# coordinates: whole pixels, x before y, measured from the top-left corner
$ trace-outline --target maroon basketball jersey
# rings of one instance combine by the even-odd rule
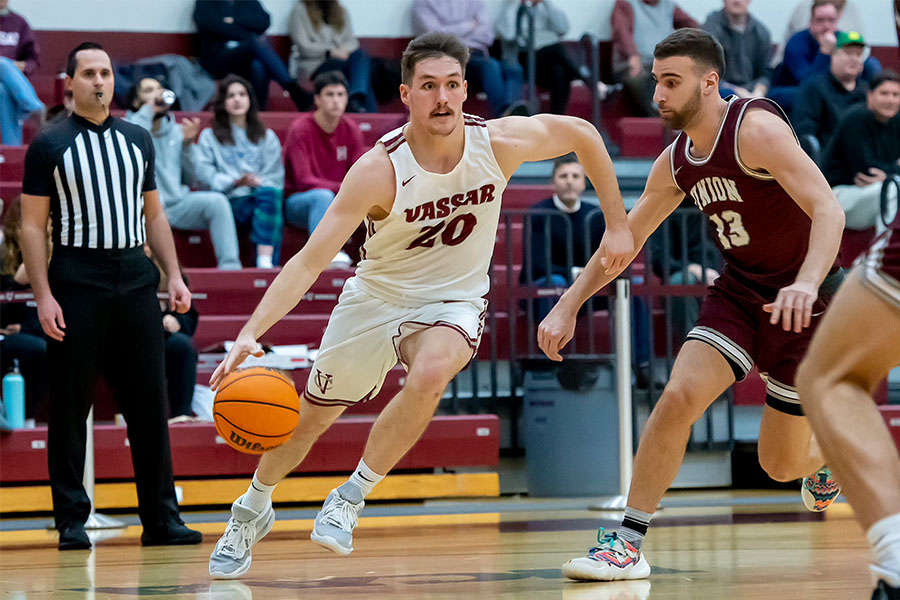
[[[777,290],[793,283],[807,252],[812,221],[770,174],[752,170],[740,160],[737,141],[741,122],[749,107],[767,110],[789,122],[781,108],[770,100],[761,98],[739,99],[731,97],[711,153],[706,158],[697,158],[690,154],[691,140],[683,131],[670,147],[670,163],[675,183],[708,218],[711,231],[725,258],[725,273],[765,297],[773,297]]]

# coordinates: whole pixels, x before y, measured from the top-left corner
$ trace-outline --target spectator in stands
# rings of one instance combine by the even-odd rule
[[[873,79],[866,103],[849,109],[839,123],[826,150],[823,170],[846,215],[846,228],[863,231],[874,226],[883,229],[880,198],[883,182],[889,176],[900,174],[900,77],[896,73],[886,71]],[[896,203],[896,187],[890,186],[891,201]]]
[[[657,116],[658,112],[652,100],[655,86],[650,74],[655,44],[677,29],[684,27],[696,28],[700,25],[672,0],[615,0],[610,20],[612,34],[614,79],[624,85],[638,116]]]
[[[0,0],[0,140],[4,145],[22,145],[22,121],[30,117],[43,118],[45,107],[37,96],[33,87],[27,78],[37,68],[38,62],[37,46],[31,29],[26,20],[22,16],[8,9],[8,0]]]
[[[362,133],[354,122],[344,115],[348,100],[347,81],[340,71],[321,72],[313,81],[316,112],[298,117],[289,128],[284,146],[285,182],[285,216],[287,224],[313,232],[333,200],[349,168],[364,152]],[[342,250],[334,259],[333,265],[337,267],[348,267],[351,263],[350,257]]]
[[[605,231],[605,221],[598,205],[582,201],[586,186],[585,169],[573,152],[556,159],[553,164],[552,179],[553,196],[534,204],[533,209],[558,212],[561,216],[533,215],[523,245],[526,253],[520,281],[540,287],[566,288],[576,279],[599,245]],[[634,358],[637,366],[636,377],[639,387],[646,388],[649,377],[649,323],[646,307],[642,300],[635,297],[632,305]],[[539,323],[550,312],[557,298],[541,298],[534,302],[535,323]],[[603,297],[594,308],[606,308],[606,303]],[[572,260],[569,265],[568,250],[571,234]],[[547,263],[547,248],[551,253]]]
[[[307,110],[311,103],[311,97],[290,75],[282,60],[272,48],[264,34],[270,25],[270,17],[258,0],[197,0],[193,15],[198,31],[198,45],[201,65],[216,79],[232,73],[246,77],[252,84],[262,110],[266,108],[270,81],[275,80],[290,96],[299,111]]]
[[[779,63],[783,57],[784,48],[788,40],[795,34],[807,28],[809,23],[809,17],[812,6],[814,0],[800,0],[796,5],[787,25],[784,35],[777,51],[777,56],[774,57]],[[864,24],[855,0],[831,0],[837,10],[838,17],[837,22],[837,30],[842,31],[856,31],[864,34]]]
[[[193,337],[198,325],[199,315],[193,303],[187,312],[181,313],[172,310],[166,301],[161,300],[159,304],[162,315],[162,323],[165,341],[165,366],[170,423],[193,420],[192,402],[196,380],[198,354],[193,342]],[[149,246],[145,244],[144,252],[154,263],[160,274],[159,292],[167,291],[167,275],[153,254]],[[186,276],[182,275],[185,285],[189,285]]]
[[[813,0],[810,11],[810,19],[808,28],[793,35],[786,43],[783,62],[776,70],[773,79],[773,87],[769,92],[769,97],[778,102],[789,115],[792,111],[799,85],[807,78],[815,74],[828,71],[836,43],[838,12],[833,0]],[[864,64],[863,76],[867,81],[882,68],[876,59],[869,57]]]
[[[856,32],[837,32],[836,37],[836,46],[832,56],[829,71],[811,76],[801,84],[791,120],[802,146],[818,164],[821,158],[821,150],[826,147],[840,118],[850,106],[866,100],[867,83],[861,77],[863,69],[863,55],[865,48],[865,42],[861,35]]]
[[[359,47],[359,43],[353,31],[347,10],[336,0],[297,0],[290,17],[289,32],[293,45],[292,54],[296,59],[296,67],[301,75],[314,79],[320,73],[335,70],[343,72],[349,83],[348,87],[349,97],[347,108],[348,112],[377,112],[378,108],[371,80],[371,61],[369,55]]]
[[[26,76],[33,75],[39,64],[39,56],[37,43],[28,22],[20,15],[8,9],[8,0],[0,0],[0,56],[10,59],[18,70]]]
[[[44,401],[47,388],[47,341],[42,329],[36,308],[23,303],[5,304],[0,314],[0,377],[13,368],[14,360],[18,360],[21,373],[25,380],[25,418],[34,418],[36,407]],[[17,197],[11,204],[3,222],[3,241],[0,247],[0,292],[28,291],[30,285],[23,263],[19,241],[21,230],[21,204]]]
[[[163,98],[163,87],[157,79],[148,77],[141,80],[132,88],[129,99],[130,110],[124,119],[150,131],[155,151],[157,185],[162,206],[172,228],[190,230],[209,230],[219,269],[241,269],[239,250],[234,217],[230,203],[224,194],[218,191],[190,191],[189,185],[193,182],[193,170],[192,148],[200,127],[200,118],[184,118],[179,126]]]
[[[599,244],[605,230],[605,223],[597,206],[581,201],[586,185],[584,167],[573,153],[555,159],[553,164],[552,181],[553,195],[535,204],[533,209],[558,211],[564,218],[549,217],[545,215],[534,215],[531,219],[531,226],[524,244],[527,253],[520,278],[521,282],[530,282],[539,287],[568,287],[588,261]],[[555,299],[541,299],[536,302],[536,321],[542,321],[552,308]],[[568,260],[569,230],[572,236],[572,264]],[[548,247],[550,251],[548,264],[546,251]]]
[[[195,172],[198,181],[209,189],[226,194],[230,200],[236,223],[251,226],[251,240],[257,245],[256,267],[261,268],[272,268],[275,248],[280,244],[282,229],[282,195],[284,183],[284,168],[281,158],[281,144],[276,134],[270,129],[266,129],[259,116],[258,104],[251,86],[245,79],[235,75],[229,75],[218,83],[216,96],[213,103],[214,117],[213,126],[202,131],[197,144],[193,147]]]
[[[733,94],[743,98],[765,96],[770,84],[771,35],[767,28],[749,13],[750,0],[725,0],[723,9],[709,14],[703,28],[717,39],[724,49],[726,69],[719,87],[724,97]]]
[[[507,5],[502,11],[496,25],[498,35],[505,43],[505,47],[511,48],[515,56],[511,57],[505,52],[504,59],[517,60],[523,67],[527,65],[527,49],[528,45],[527,30],[521,17],[524,6],[534,7],[535,23],[534,33],[535,59],[535,80],[538,85],[549,88],[550,94],[550,112],[556,114],[564,114],[568,105],[572,83],[579,80],[589,83],[590,74],[585,67],[577,65],[563,46],[564,35],[568,32],[569,24],[566,14],[551,0],[507,0]],[[609,91],[603,82],[598,82],[598,92],[603,99]]]
[[[74,100],[71,90],[64,90],[62,102],[47,109],[45,126],[48,126],[60,121],[67,119],[71,115],[74,110]]]
[[[449,3],[444,0],[415,0],[413,7],[413,34],[418,35],[431,31],[454,33],[471,51],[466,70],[466,77],[472,91],[484,91],[491,106],[493,117],[501,116],[505,111],[522,106],[523,80],[523,68],[517,61],[502,61],[490,56],[490,48],[495,39],[493,19],[483,0],[459,0]]]

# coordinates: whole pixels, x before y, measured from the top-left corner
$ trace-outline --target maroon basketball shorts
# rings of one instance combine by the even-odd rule
[[[857,260],[857,270],[864,284],[877,295],[895,307],[900,308],[900,217],[893,226],[873,243],[868,252]]]
[[[698,319],[693,329],[687,334],[687,339],[701,341],[713,346],[726,358],[733,370],[737,381],[743,380],[755,364],[766,383],[766,403],[774,409],[787,414],[798,416],[803,415],[795,383],[796,371],[806,352],[814,332],[827,305],[843,277],[842,270],[826,277],[814,307],[811,325],[798,333],[784,331],[780,322],[776,325],[769,324],[770,314],[763,310],[763,305],[773,300],[775,293],[768,299],[726,274],[721,276],[710,289],[703,301]]]

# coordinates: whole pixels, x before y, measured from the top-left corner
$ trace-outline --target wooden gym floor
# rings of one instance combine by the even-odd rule
[[[667,495],[663,509],[656,516],[644,549],[654,571],[648,581],[606,583],[574,583],[561,578],[559,567],[567,558],[583,554],[595,538],[597,526],[616,527],[621,513],[589,511],[587,499],[500,499],[369,506],[363,514],[354,542],[356,550],[350,558],[340,558],[309,542],[308,534],[316,509],[277,509],[278,521],[268,537],[254,548],[252,570],[237,582],[214,582],[207,575],[208,556],[224,527],[225,513],[185,513],[185,520],[205,533],[202,546],[142,549],[139,542],[140,527],[134,525],[108,539],[98,540],[93,551],[57,552],[55,534],[42,529],[47,520],[0,521],[0,597],[18,600],[41,598],[80,599],[172,598],[229,600],[308,599],[455,599],[481,598],[591,600],[702,599],[763,600],[832,598],[846,600],[870,598],[869,551],[848,505],[838,503],[822,516],[805,512],[795,492],[680,492]]]

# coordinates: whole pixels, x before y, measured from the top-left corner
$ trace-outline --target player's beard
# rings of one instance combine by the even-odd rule
[[[701,92],[699,84],[693,95],[680,110],[669,108],[672,114],[668,117],[661,115],[661,119],[673,130],[682,130],[692,122],[701,109]]]

